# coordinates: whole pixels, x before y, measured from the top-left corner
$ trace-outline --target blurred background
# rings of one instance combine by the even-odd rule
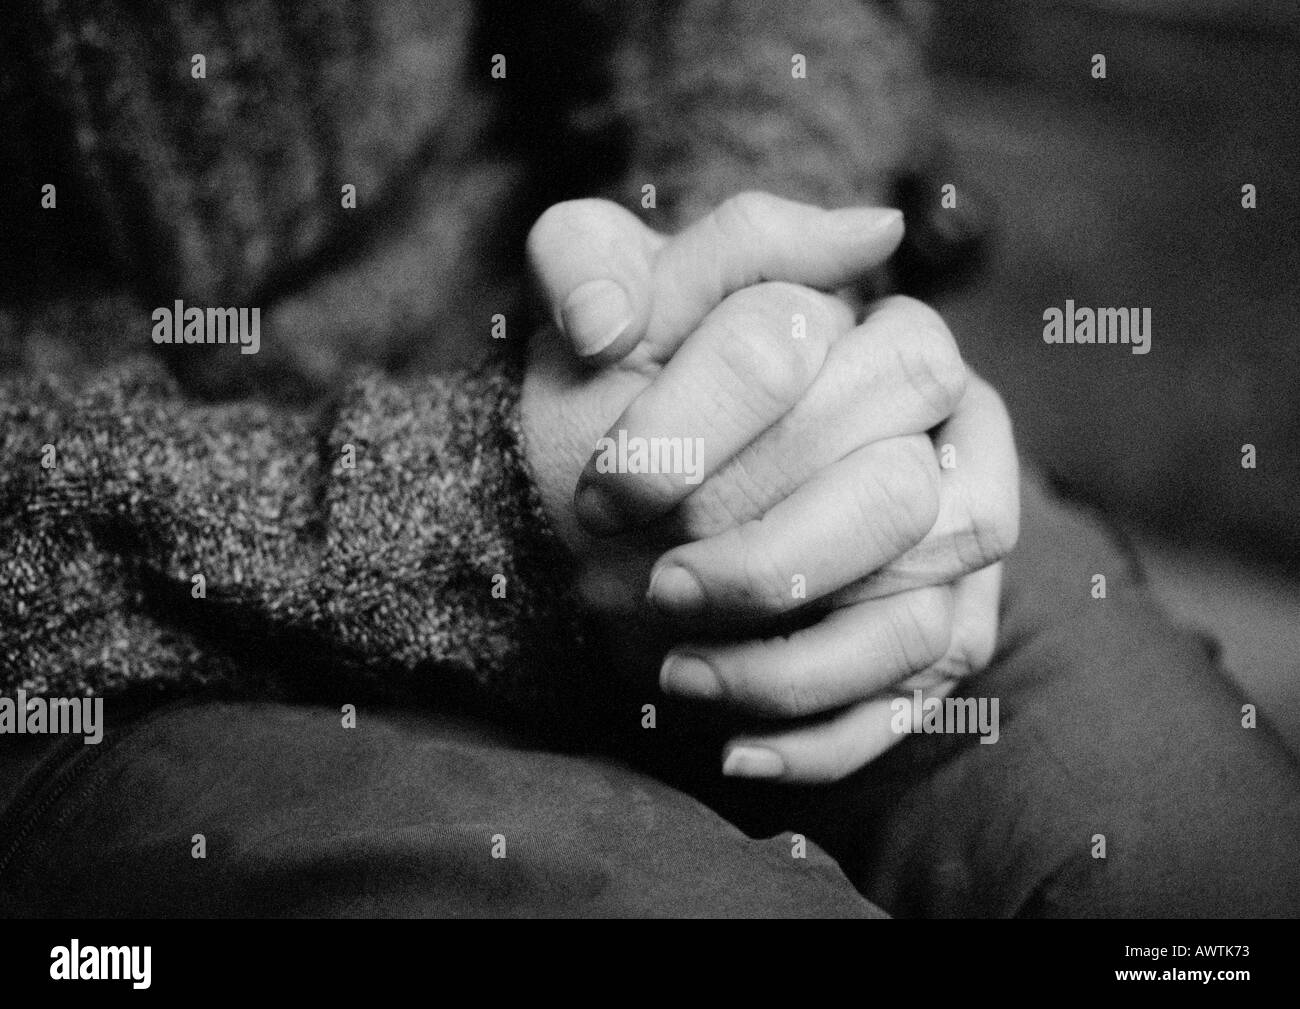
[[[1143,557],[1157,593],[1178,618],[1208,628],[1224,645],[1224,662],[1300,752],[1300,239],[1300,3],[1235,0],[937,0],[903,5],[923,31],[955,165],[996,217],[985,271],[957,292],[935,295],[970,361],[998,387],[1010,406],[1022,450],[1075,496],[1092,502],[1124,523]],[[1153,332],[1151,353],[1138,357],[1121,347],[1044,345],[1042,311],[1069,298],[1082,307],[1150,306]],[[1258,209],[1242,209],[1242,185],[1256,185]],[[1091,57],[1105,54],[1107,79],[1091,77]],[[1256,446],[1257,468],[1242,468],[1242,445]]]

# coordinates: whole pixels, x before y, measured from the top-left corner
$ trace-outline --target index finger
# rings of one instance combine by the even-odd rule
[[[763,281],[782,281],[830,292],[850,284],[884,262],[900,243],[904,231],[901,211],[889,208],[849,208],[828,210],[763,193],[749,192],[736,195],[668,241],[657,254],[652,272],[653,296],[648,322],[638,352],[646,362],[666,362],[711,311],[729,295]]]

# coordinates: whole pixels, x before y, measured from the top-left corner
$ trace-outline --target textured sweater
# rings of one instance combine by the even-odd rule
[[[162,367],[145,358],[114,370],[74,394],[47,380],[7,387],[0,403],[0,643],[5,685],[63,695],[135,685],[168,688],[217,683],[254,691],[313,690],[311,678],[342,679],[358,688],[475,690],[523,708],[560,696],[584,696],[561,681],[585,668],[578,612],[566,595],[565,556],[547,530],[522,458],[514,409],[516,384],[507,370],[429,379],[409,386],[369,376],[352,384],[336,404],[314,414],[296,414],[259,404],[197,405],[184,401]],[[520,672],[531,667],[549,669],[544,698]]]
[[[217,685],[256,692],[302,692],[341,682],[385,692],[451,694],[548,718],[595,703],[601,679],[572,596],[567,555],[548,529],[525,463],[517,415],[518,348],[540,317],[521,278],[520,239],[536,211],[559,198],[603,193],[636,209],[648,183],[658,195],[646,221],[667,232],[740,188],[761,188],[830,205],[890,201],[901,181],[922,174],[934,156],[918,62],[904,26],[877,7],[839,0],[801,6],[733,0],[585,5],[477,3],[49,3],[23,4],[0,77],[4,166],[29,185],[3,252],[15,282],[0,305],[0,598],[0,688],[60,694]],[[177,298],[199,305],[263,306],[262,352],[248,357],[229,347],[149,347],[150,308]],[[496,314],[510,321],[505,354],[463,372],[437,369],[482,359]],[[34,209],[44,180],[57,184],[58,207]],[[795,54],[805,57],[806,77],[791,73]]]

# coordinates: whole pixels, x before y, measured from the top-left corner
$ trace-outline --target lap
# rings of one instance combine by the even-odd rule
[[[134,916],[798,915],[878,917],[824,853],[810,847],[807,859],[791,859],[789,845],[757,843],[689,797],[613,761],[541,752],[525,738],[461,716],[361,708],[350,730],[337,709],[301,704],[209,702],[174,705],[109,731],[100,746],[66,745],[46,754],[0,818],[0,903],[9,916]],[[9,751],[7,768],[14,773],[22,761]]]

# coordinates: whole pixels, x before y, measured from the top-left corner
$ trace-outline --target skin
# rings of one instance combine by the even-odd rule
[[[965,367],[949,330],[935,312],[912,298],[888,297],[859,313],[838,291],[886,260],[903,235],[901,214],[871,207],[828,211],[751,192],[734,198],[674,237],[659,235],[614,203],[586,199],[553,206],[538,220],[528,239],[528,255],[557,327],[533,342],[521,403],[527,453],[553,526],[579,561],[584,600],[612,632],[620,663],[660,662],[659,684],[668,693],[751,712],[765,720],[763,731],[731,739],[723,754],[723,773],[793,782],[830,782],[854,771],[902,738],[891,730],[889,700],[918,686],[938,696],[990,662],[996,641],[1002,558],[1014,545],[1018,530],[1018,467],[1010,423],[998,394]],[[702,437],[706,477],[693,485],[683,475],[598,473],[593,459],[597,438],[630,435]],[[794,316],[806,320],[806,336],[794,337]],[[939,465],[945,446],[956,466]]]

